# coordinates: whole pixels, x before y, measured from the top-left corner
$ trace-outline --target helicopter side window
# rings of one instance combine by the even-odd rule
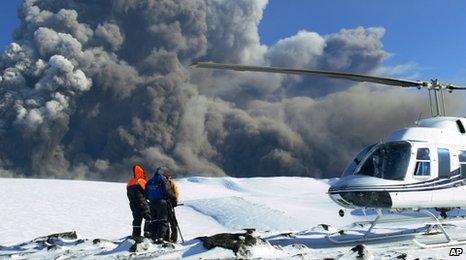
[[[448,178],[451,176],[450,167],[450,154],[449,149],[443,148],[438,148],[438,159],[439,177],[442,178]]]
[[[414,174],[416,176],[430,176],[430,168],[431,170],[430,163],[430,153],[428,148],[419,148],[417,152],[416,161],[416,166]]]
[[[460,151],[459,155],[460,169],[461,173],[463,178],[466,178],[466,151]]]

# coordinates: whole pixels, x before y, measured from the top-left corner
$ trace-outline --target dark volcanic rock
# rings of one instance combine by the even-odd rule
[[[329,231],[329,228],[330,226],[326,224],[319,224],[325,231]]]
[[[45,241],[51,244],[56,240],[62,239],[66,239],[73,240],[77,239],[77,235],[75,231],[70,231],[72,232],[67,232],[52,234],[47,236],[39,237],[33,240],[33,242],[43,242]]]
[[[364,249],[365,249],[363,245],[361,244],[359,244],[357,245],[351,249],[351,251],[356,252],[357,252],[358,256],[359,257],[363,257],[364,255]]]
[[[350,249],[350,251],[345,255],[349,256],[354,259],[373,259],[373,256],[367,249],[364,244],[359,244],[354,247]]]
[[[244,233],[222,233],[207,237],[198,237],[202,241],[204,247],[209,250],[216,247],[220,247],[232,250],[236,256],[245,257],[250,256],[250,248],[254,246],[259,245],[266,244],[267,242],[255,234],[254,229],[249,229]]]
[[[38,237],[32,240],[31,242],[36,244],[35,245],[34,249],[39,250],[45,249],[50,250],[56,250],[56,247],[52,247],[55,246],[62,246],[72,244],[76,244],[77,236],[76,231],[72,231],[70,232],[57,233],[46,236]],[[17,246],[21,248],[28,245],[28,243],[24,243],[22,244]],[[65,241],[67,240],[72,240],[70,241]]]
[[[47,251],[55,251],[61,248],[60,246],[56,245],[52,245],[47,247]]]

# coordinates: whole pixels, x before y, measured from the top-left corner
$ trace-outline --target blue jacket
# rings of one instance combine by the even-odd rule
[[[146,186],[147,197],[150,201],[165,200],[169,198],[167,187],[168,182],[166,178],[163,175],[159,174],[155,174],[148,182]]]

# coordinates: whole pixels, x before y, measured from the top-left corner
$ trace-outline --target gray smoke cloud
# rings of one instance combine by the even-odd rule
[[[14,34],[14,41],[0,57],[0,176],[12,176],[122,180],[128,178],[132,163],[141,162],[150,170],[164,164],[179,176],[198,175],[221,176],[265,176],[288,175],[320,177],[336,177],[358,150],[368,144],[376,142],[390,131],[413,122],[424,109],[424,97],[415,92],[343,81],[280,75],[190,69],[188,65],[195,60],[335,70],[363,73],[383,72],[383,62],[389,55],[382,46],[383,28],[365,28],[345,29],[330,35],[301,31],[270,46],[261,44],[258,29],[267,0],[190,0],[104,0],[100,1],[82,0],[25,0],[19,11],[21,24]]]

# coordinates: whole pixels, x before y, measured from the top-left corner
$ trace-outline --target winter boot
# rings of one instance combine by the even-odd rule
[[[150,220],[146,220],[144,227],[144,237],[147,238],[151,238],[152,234],[151,229],[151,222]]]
[[[165,241],[161,238],[157,238],[154,242],[156,244],[163,244],[164,242]]]
[[[135,237],[140,237],[141,233],[141,227],[133,227],[132,235],[133,239]]]

